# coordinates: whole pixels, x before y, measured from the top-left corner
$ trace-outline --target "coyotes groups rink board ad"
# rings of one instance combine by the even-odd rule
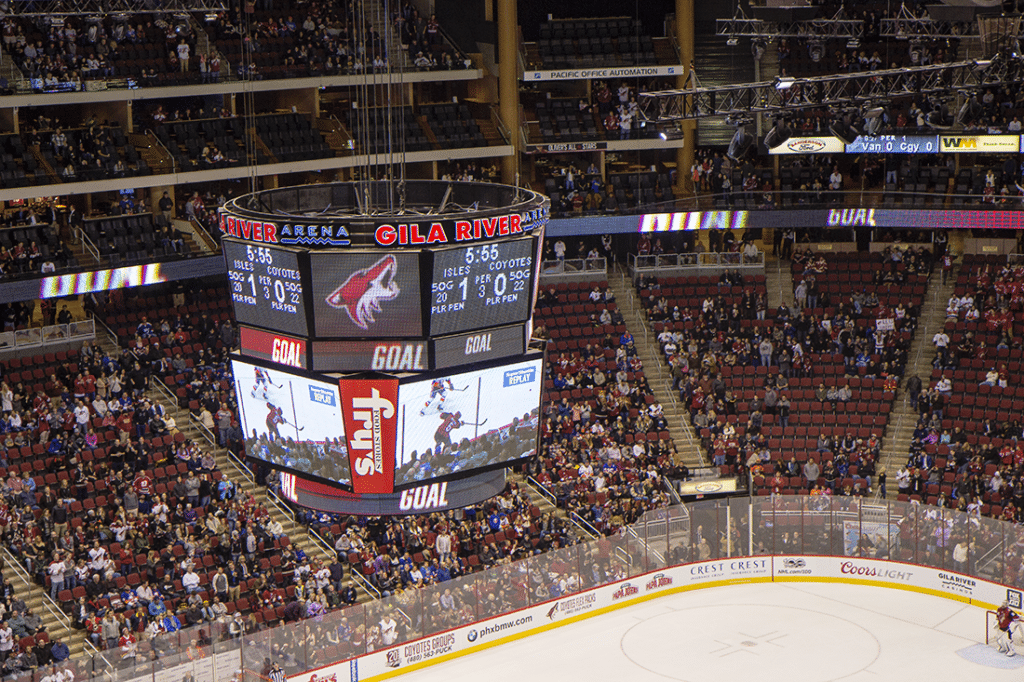
[[[248,455],[262,460],[278,468],[285,468],[342,485],[350,485],[351,477],[337,382],[325,382],[232,359],[232,368]]]
[[[531,456],[536,453],[542,382],[542,359],[537,358],[515,363],[404,383],[399,388],[399,417],[395,467],[395,488],[431,479],[496,465]]]

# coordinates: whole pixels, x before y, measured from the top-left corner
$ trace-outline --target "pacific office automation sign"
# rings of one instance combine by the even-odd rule
[[[346,438],[352,475],[353,491],[357,494],[388,494],[394,491],[394,470],[398,416],[398,380],[387,378],[377,379],[340,379],[339,385]]]
[[[685,74],[685,68],[681,65],[659,66],[615,67],[587,69],[546,70],[524,71],[523,81],[547,81],[601,79],[641,77],[680,76]]]
[[[379,222],[359,225],[359,231],[370,230],[377,245],[386,247],[431,246],[517,236],[544,226],[548,222],[549,209],[546,205],[524,213],[507,213],[467,220],[425,220],[414,222]],[[221,232],[232,237],[261,243],[311,247],[342,247],[351,245],[353,227],[344,223],[319,222],[311,219],[305,223],[262,220],[237,216],[221,210],[219,224]]]

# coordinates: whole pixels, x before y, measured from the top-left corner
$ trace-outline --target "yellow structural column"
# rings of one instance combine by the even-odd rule
[[[679,89],[684,86],[688,72],[694,60],[694,0],[675,0],[675,17],[676,37],[680,52],[681,61],[687,68],[686,73],[676,77],[676,85]],[[684,146],[677,149],[676,159],[677,167],[677,177],[676,185],[679,190],[689,192],[695,192],[690,179],[690,169],[693,163],[696,140],[696,120],[685,120],[682,124],[685,142]]]
[[[498,14],[499,112],[502,121],[509,132],[511,143],[515,150],[514,155],[502,158],[502,183],[515,184],[520,150],[519,137],[520,123],[519,118],[518,25],[516,0],[498,0],[497,5]]]

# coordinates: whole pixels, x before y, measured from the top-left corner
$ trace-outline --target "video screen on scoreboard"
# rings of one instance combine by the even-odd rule
[[[509,324],[527,319],[532,309],[531,286],[535,269],[534,238],[522,238],[514,241],[491,243],[439,250],[433,252],[433,261],[430,300],[430,335],[452,334],[482,328]]]
[[[337,382],[322,381],[232,358],[232,369],[247,455],[263,461],[276,468],[291,470],[342,485],[351,485],[351,474]]]
[[[543,376],[543,359],[538,357],[510,364],[402,383],[399,387],[399,411],[398,434],[395,457],[395,489],[405,487],[426,480],[502,464],[536,455]]]
[[[309,253],[316,336],[323,338],[343,337],[348,338],[418,337],[423,335],[420,289],[419,254],[333,251]]]

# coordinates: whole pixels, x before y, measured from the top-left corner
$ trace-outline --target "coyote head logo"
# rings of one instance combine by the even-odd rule
[[[375,323],[375,314],[382,310],[380,302],[394,300],[401,291],[394,281],[397,271],[397,261],[393,255],[386,255],[369,267],[353,272],[342,285],[326,298],[326,303],[332,307],[345,310],[352,322],[362,329],[367,330],[370,324]]]

